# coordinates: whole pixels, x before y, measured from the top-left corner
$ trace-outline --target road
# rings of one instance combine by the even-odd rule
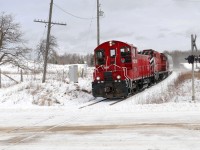
[[[133,150],[131,149],[144,150],[166,150],[170,149],[179,150],[199,149],[200,145],[199,138],[200,140],[200,112],[198,107],[195,111],[187,110],[177,110],[179,106],[177,104],[176,108],[173,107],[170,112],[166,110],[160,110],[156,112],[150,111],[138,111],[107,109],[102,110],[98,109],[86,109],[68,110],[64,108],[55,108],[7,109],[0,109],[0,115],[1,119],[0,124],[0,149],[3,150],[33,150],[37,149],[64,150],[68,149],[73,150],[83,150],[104,149],[108,150],[121,149]],[[155,105],[147,110],[156,109],[156,107],[161,107]],[[147,107],[140,106],[142,110]]]

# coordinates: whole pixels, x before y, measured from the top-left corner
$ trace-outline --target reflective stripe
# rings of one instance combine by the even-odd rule
[[[153,56],[150,60],[150,64],[153,65],[154,63],[154,58]]]

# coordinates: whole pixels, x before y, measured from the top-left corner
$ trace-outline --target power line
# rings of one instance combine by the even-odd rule
[[[76,18],[86,20],[96,19],[96,17],[88,18],[80,17],[68,12],[59,6],[57,4],[53,3],[54,5],[65,13]]]
[[[86,37],[85,50],[87,49],[89,37],[91,32],[91,29],[93,20],[92,18],[91,20],[89,26],[88,33]],[[94,0],[94,6],[93,11],[95,11],[96,6],[96,2]],[[94,15],[92,15],[92,17],[93,18]]]

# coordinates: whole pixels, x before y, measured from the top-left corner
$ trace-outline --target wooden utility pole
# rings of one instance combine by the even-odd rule
[[[101,4],[100,6],[99,0],[97,0],[97,46],[100,45],[100,16],[101,18],[104,14],[104,13],[100,8]]]
[[[43,74],[42,83],[44,83],[46,79],[47,62],[48,60],[48,54],[50,42],[50,36],[51,26],[52,24],[57,25],[67,25],[63,23],[57,23],[51,22],[52,18],[53,2],[53,0],[51,0],[49,14],[49,18],[48,22],[46,21],[38,20],[34,20],[34,22],[47,23],[48,23],[47,39],[46,44],[45,56],[44,61],[44,67]]]
[[[99,12],[100,8],[99,0],[97,0],[97,47],[100,43],[100,22],[99,24],[100,11]]]
[[[0,31],[0,49],[2,46],[2,41],[3,39],[2,38],[3,34],[1,30]],[[1,87],[1,67],[0,69],[0,89]]]
[[[0,29],[0,49],[2,46],[3,41],[2,43],[3,40],[3,33]]]

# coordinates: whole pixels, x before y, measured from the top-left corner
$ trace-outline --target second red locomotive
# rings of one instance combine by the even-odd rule
[[[132,94],[145,86],[148,86],[166,77],[171,73],[172,69],[172,60],[170,56],[156,51],[151,49],[143,50],[142,52],[138,52],[138,49],[134,45],[125,43],[120,41],[108,41],[101,44],[94,50],[95,68],[93,75],[92,89],[92,93],[94,97],[115,98],[127,97],[127,96]]]

